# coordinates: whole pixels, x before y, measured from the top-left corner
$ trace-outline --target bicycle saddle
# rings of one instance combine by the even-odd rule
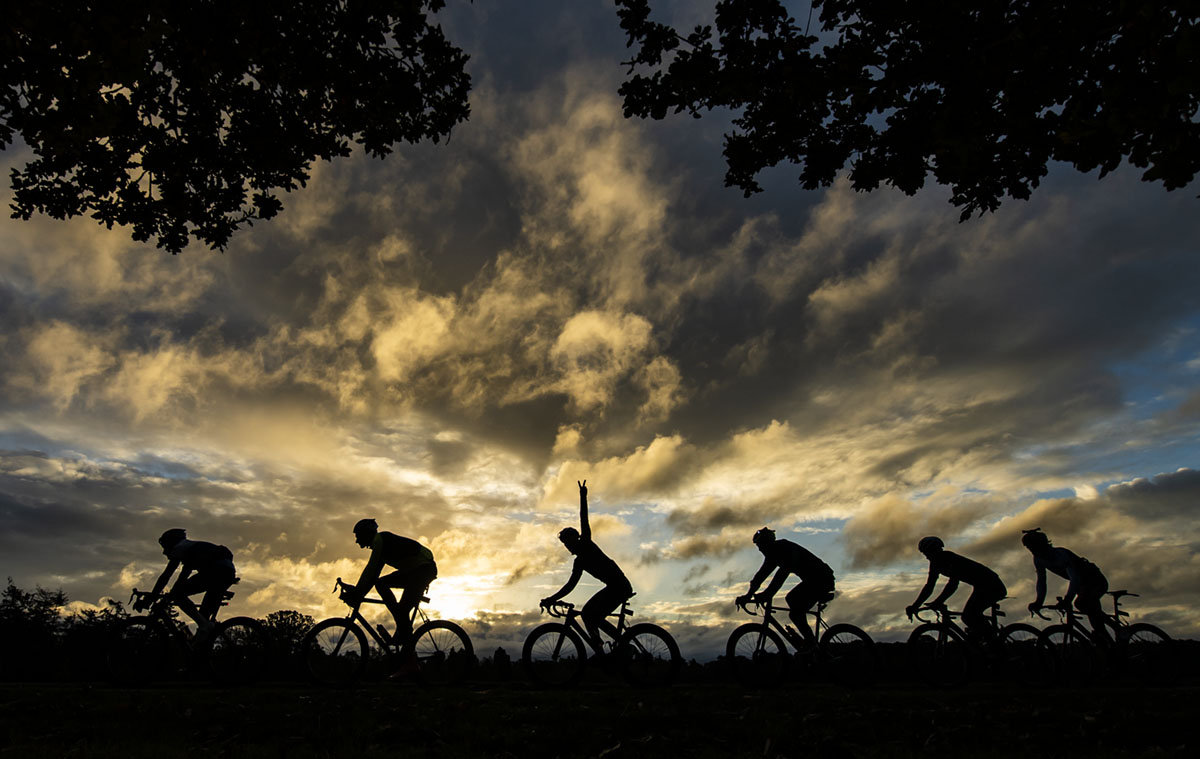
[[[226,590],[223,594],[223,599],[228,600],[235,596],[235,592]]]
[[[1113,596],[1115,600],[1123,596],[1127,595],[1135,597],[1138,597],[1138,594],[1129,592],[1129,591],[1122,589],[1123,590],[1110,591],[1106,594]]]
[[[836,595],[836,591],[830,591],[818,599],[820,603],[827,603],[833,600]]]

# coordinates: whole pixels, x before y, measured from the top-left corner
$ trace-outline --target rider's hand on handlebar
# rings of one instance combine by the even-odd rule
[[[751,594],[744,594],[735,598],[735,606],[744,607],[751,602],[752,598]]]
[[[915,605],[910,605],[905,608],[905,612],[908,619],[911,622],[914,616],[919,610],[919,606]]]

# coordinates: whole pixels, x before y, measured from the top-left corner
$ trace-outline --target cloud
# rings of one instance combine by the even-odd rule
[[[985,504],[978,501],[956,499],[947,503],[931,503],[920,506],[896,494],[889,494],[867,505],[848,521],[841,534],[850,554],[851,567],[866,568],[883,566],[910,558],[915,553],[918,540],[927,535],[937,535],[947,542],[952,542],[966,527],[987,512]]]

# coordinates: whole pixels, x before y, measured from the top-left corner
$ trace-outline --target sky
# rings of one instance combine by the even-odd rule
[[[763,525],[813,550],[835,569],[839,594],[826,618],[861,625],[879,640],[903,639],[912,626],[902,615],[926,577],[916,540],[935,533],[953,550],[993,566],[1008,585],[1010,621],[1033,599],[1033,566],[1019,530],[1035,527],[1102,567],[1112,587],[1139,592],[1123,608],[1184,638],[1200,635],[1200,455],[1200,208],[1196,185],[1169,193],[1125,167],[1102,179],[1056,165],[1031,199],[961,223],[945,188],[854,193],[843,180],[822,191],[800,190],[789,166],[766,172],[758,196],[723,187],[722,117],[625,120],[617,92],[627,51],[611,2],[453,1],[441,17],[451,39],[471,54],[471,118],[445,144],[404,147],[382,162],[362,155],[318,165],[307,187],[284,197],[284,213],[235,236],[223,254],[195,244],[174,257],[88,220],[0,219],[0,572],[21,587],[63,588],[78,609],[149,587],[165,564],[155,539],[171,526],[232,549],[241,578],[229,615],[295,609],[318,618],[346,612],[332,592],[335,578],[356,579],[366,559],[350,529],[363,516],[430,546],[440,567],[430,606],[436,615],[463,622],[481,653],[518,644],[539,619],[536,602],[566,582],[572,560],[555,535],[578,520],[577,480],[588,480],[595,539],[633,581],[636,614],[671,628],[686,656],[711,657],[745,616],[732,605],[762,561],[750,538]],[[703,20],[705,3],[664,2],[662,20]],[[581,604],[599,585],[586,579],[569,599]],[[6,167],[24,162],[20,145],[2,154]]]

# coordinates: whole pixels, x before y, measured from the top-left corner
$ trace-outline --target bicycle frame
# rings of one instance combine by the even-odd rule
[[[798,631],[793,632],[786,624],[777,620],[774,615],[778,612],[790,615],[790,608],[788,607],[751,602],[744,605],[738,605],[742,610],[753,616],[761,614],[763,623],[778,632],[784,640],[798,650],[801,648],[794,635],[801,635]],[[814,618],[813,632],[816,640],[820,640],[822,633],[828,631],[829,627],[822,615],[829,602],[821,600],[814,609],[810,609],[805,613]],[[747,608],[752,604],[756,606],[754,610]]]
[[[1041,613],[1042,609],[1048,609],[1059,614],[1062,623],[1067,625],[1071,630],[1080,634],[1087,640],[1094,644],[1100,644],[1096,637],[1095,632],[1083,624],[1079,617],[1086,618],[1086,614],[1082,614],[1072,605],[1063,604],[1063,597],[1059,596],[1055,605],[1041,608],[1035,613],[1044,620],[1053,620]],[[1124,630],[1129,627],[1129,623],[1123,618],[1129,617],[1128,612],[1120,611],[1119,600],[1122,596],[1129,596],[1138,597],[1139,594],[1122,591],[1108,591],[1104,595],[1111,595],[1113,599],[1113,610],[1111,614],[1105,613],[1106,624],[1111,630],[1113,641],[1120,641]]]
[[[934,623],[944,625],[951,629],[961,640],[972,643],[965,628],[954,620],[962,616],[961,612],[954,612],[943,606],[927,606],[922,607],[914,613],[915,619],[922,623]],[[992,605],[984,616],[991,628],[993,641],[998,640],[1003,628],[1000,622],[1000,617],[1006,616],[997,603]],[[921,616],[921,611],[931,611],[937,616],[936,620],[930,620]]]
[[[576,610],[574,604],[559,601],[544,607],[544,611],[551,616],[564,619],[564,625],[576,633],[592,651],[598,654],[603,654],[602,650],[597,649],[591,640],[583,624],[579,620],[581,612]],[[628,607],[629,602],[627,598],[621,605],[619,610],[607,615],[606,618],[617,617],[616,635],[612,642],[614,646],[622,637],[627,629],[626,620],[627,616],[633,616],[633,610]]]
[[[353,588],[338,577],[335,582],[334,593],[342,592],[339,597],[349,605],[350,611],[346,618],[368,633],[382,651],[393,647],[397,649],[402,648],[407,641],[397,639],[394,635],[390,645],[377,630],[375,625],[371,624],[363,615],[360,608],[362,604],[386,604],[382,599],[362,597],[357,604],[350,604],[346,599],[345,593]],[[430,620],[425,612],[419,607],[423,603],[427,603],[431,600],[423,594],[410,614],[410,631],[416,630],[418,617],[423,625]]]
[[[145,616],[163,624],[167,629],[181,636],[191,645],[194,634],[183,620],[172,618],[168,612],[172,607],[179,608],[178,600],[168,593],[155,595],[148,591],[140,591],[134,587],[131,594],[129,603],[131,608],[136,601],[147,598],[152,598],[151,604],[145,612]],[[233,591],[225,591],[224,596],[218,607],[227,606],[229,601],[234,595]],[[209,618],[213,623],[217,623],[217,612]]]

